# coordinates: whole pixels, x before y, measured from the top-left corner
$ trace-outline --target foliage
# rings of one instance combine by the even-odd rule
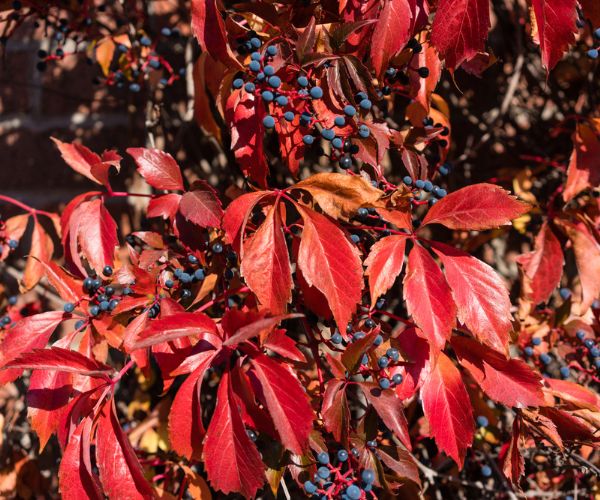
[[[1,259],[7,263],[24,261],[20,290],[25,293],[47,282],[64,303],[63,310],[25,310],[15,297],[7,297],[0,336],[0,382],[7,384],[30,372],[27,399],[31,424],[43,449],[54,435],[60,444],[59,490],[63,498],[181,498],[186,490],[195,497],[234,493],[250,499],[268,488],[275,495],[319,495],[324,498],[375,498],[387,494],[414,496],[427,484],[445,483],[510,495],[535,484],[532,456],[539,446],[552,466],[545,473],[559,491],[595,488],[571,464],[595,474],[600,400],[598,395],[600,288],[599,182],[600,178],[600,119],[592,104],[555,125],[554,137],[573,134],[570,158],[542,159],[511,184],[502,176],[474,183],[454,165],[452,108],[437,90],[444,73],[480,75],[496,62],[485,46],[491,21],[487,0],[408,0],[238,3],[196,0],[183,7],[200,50],[194,66],[195,116],[200,128],[222,145],[234,168],[226,186],[185,175],[173,155],[150,146],[98,153],[77,142],[54,141],[67,166],[97,186],[71,200],[58,212],[41,211],[3,195],[0,200],[20,212],[1,221]],[[103,83],[139,93],[145,85],[163,89],[182,77],[160,52],[160,38],[172,39],[187,28],[162,27],[154,39],[135,15],[120,23],[123,11],[136,12],[138,2],[107,3],[3,2],[5,43],[27,18],[42,18],[54,28],[55,51],[43,54],[38,69],[70,55],[63,48],[69,35],[88,42],[87,54],[99,64]],[[531,0],[529,26],[548,72],[577,40],[598,40],[599,14],[594,2]],[[144,225],[126,234],[110,205],[119,198],[145,199]],[[122,387],[133,385],[151,401],[148,420],[128,423],[121,410]],[[512,282],[505,271],[507,255],[491,260],[482,247],[517,240],[519,277]],[[115,176],[133,165],[149,187],[146,192],[114,191]],[[167,434],[162,446],[146,449],[131,437],[139,425]],[[66,21],[54,20],[54,9],[64,8]],[[586,48],[591,61],[597,48]]]

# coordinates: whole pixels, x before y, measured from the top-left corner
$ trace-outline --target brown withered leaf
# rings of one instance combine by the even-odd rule
[[[360,176],[335,173],[320,173],[296,184],[293,189],[300,189],[308,192],[323,211],[332,218],[346,220],[353,216],[360,207],[376,205],[383,196],[383,192],[373,186],[366,180]]]

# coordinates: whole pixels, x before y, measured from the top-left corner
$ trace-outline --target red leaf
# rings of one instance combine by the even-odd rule
[[[421,389],[421,395],[424,413],[430,425],[430,429],[438,447],[454,459],[461,468],[463,464],[467,448],[471,446],[474,434],[472,409],[470,401],[459,371],[445,354],[440,353],[436,364],[425,381]]]
[[[374,382],[361,382],[359,384],[367,400],[375,409],[381,419],[384,423],[404,445],[407,449],[411,450],[411,443],[408,428],[408,424],[405,416],[402,402],[393,390],[383,390]]]
[[[267,184],[266,178],[269,171],[263,144],[264,128],[262,121],[265,113],[263,108],[262,101],[256,99],[254,95],[240,90],[234,90],[228,98],[226,108],[226,119],[231,131],[231,148],[240,164],[245,175],[249,177],[264,188]]]
[[[465,61],[471,59],[479,52],[484,51],[485,43],[490,25],[489,6],[488,0],[440,0],[432,26],[431,42],[437,48],[449,69],[454,69],[459,66]]]
[[[367,268],[365,274],[369,280],[371,303],[372,308],[380,296],[386,293],[393,285],[402,270],[407,236],[403,235],[393,235],[381,239],[371,247],[370,252],[364,263]]]
[[[70,222],[69,234],[71,255],[75,263],[82,273],[87,274],[78,255],[78,244],[82,254],[97,273],[101,274],[104,267],[113,263],[115,249],[118,245],[117,226],[105,207],[102,198],[81,203],[72,214]]]
[[[538,374],[531,369],[524,361],[516,359],[508,359],[503,355],[471,339],[464,337],[453,337],[452,344],[461,365],[465,367],[490,398],[507,406],[521,408],[529,406],[541,406],[545,404],[542,388],[542,381]]]
[[[43,263],[43,265],[47,280],[65,302],[77,303],[83,296],[83,288],[81,282],[61,267],[50,261]]]
[[[127,436],[123,431],[117,419],[113,400],[103,406],[97,421],[96,444],[96,458],[104,493],[111,499],[145,499],[154,497],[154,491],[145,478],[143,470],[129,441]]]
[[[175,193],[170,193],[150,200],[147,210],[147,216],[150,218],[157,217],[161,217],[165,219],[174,219],[177,213],[182,196]]]
[[[70,374],[54,370],[47,371],[41,370],[34,370],[31,375],[27,394],[28,414],[31,424],[39,439],[39,451],[43,450],[52,434],[56,432],[68,403],[72,390]]]
[[[570,381],[564,380],[547,378],[545,380],[550,388],[553,395],[578,407],[588,409],[594,412],[600,411],[600,396],[592,390]]]
[[[215,191],[205,181],[196,181],[189,192],[187,192],[182,196],[179,207],[180,213],[189,221],[201,227],[212,227],[219,228],[221,225],[221,220],[223,216],[223,212],[220,201],[216,195]]]
[[[298,254],[298,264],[306,281],[310,286],[314,286],[327,297],[327,301],[339,328],[344,331],[356,308],[356,304],[361,301],[361,291],[363,287],[362,267],[357,248],[350,243],[343,232],[325,216],[312,210],[297,206],[304,223],[301,241]]]
[[[247,221],[257,203],[263,198],[270,195],[270,192],[258,191],[244,194],[232,201],[227,208],[223,217],[222,227],[226,235],[226,242],[232,245],[235,251],[239,252],[243,235]]]
[[[33,349],[19,356],[15,359],[5,364],[3,368],[35,369],[46,370],[55,370],[94,377],[106,378],[112,371],[111,367],[88,357],[76,351],[65,349],[58,347],[52,347],[47,349]]]
[[[529,281],[529,290],[527,294],[535,304],[547,301],[550,296],[559,284],[562,273],[564,262],[564,258],[561,245],[550,226],[545,222],[536,237],[534,251],[518,256],[517,261],[522,267],[526,277]]]
[[[51,311],[27,317],[22,319],[11,329],[6,334],[0,346],[0,367],[2,367],[22,354],[45,346],[53,332],[63,319],[64,313],[60,311]],[[0,383],[6,383],[12,381],[22,373],[23,369],[12,369],[0,373]]]
[[[260,354],[251,357],[251,363],[262,388],[262,394],[268,410],[283,444],[287,449],[297,454],[302,454],[307,447],[309,434],[312,429],[313,414],[308,397],[301,384],[291,371],[267,356]]]
[[[360,366],[363,356],[373,345],[380,332],[380,328],[377,328],[360,339],[355,340],[350,344],[347,347],[341,355],[341,360],[346,369],[351,373],[355,372]]]
[[[600,183],[600,140],[597,135],[600,131],[600,121],[596,121],[588,124],[582,123],[578,123],[573,138],[574,148],[570,158],[565,188],[562,195],[567,203],[582,191],[591,187],[597,187]]]
[[[44,273],[43,263],[51,260],[54,249],[54,246],[51,238],[46,232],[41,224],[35,219],[34,224],[31,243],[31,247],[29,252],[23,277],[23,285],[27,291],[32,289],[40,280]]]
[[[519,450],[519,446],[522,440],[521,433],[521,420],[519,416],[514,419],[511,438],[503,463],[503,472],[513,485],[518,486],[519,481],[524,472],[524,459]]]
[[[210,423],[204,443],[203,458],[208,478],[213,488],[228,493],[234,492],[240,493],[247,498],[254,497],[258,489],[262,487],[265,481],[264,467],[255,445],[248,436],[240,414],[231,383],[229,373],[225,370],[219,385],[216,407]]]
[[[576,25],[577,11],[577,0],[531,0],[532,11],[535,16],[535,24],[537,28],[537,38],[540,45],[543,65],[549,70],[553,68],[561,58],[570,45],[575,42],[575,34],[578,30]]]
[[[295,341],[286,335],[285,330],[281,329],[275,329],[267,338],[263,344],[263,346],[285,358],[302,363],[307,361],[303,353],[297,346]]]
[[[404,400],[412,397],[421,385],[428,374],[430,369],[430,347],[428,342],[424,339],[421,331],[415,328],[407,328],[397,338],[399,348],[406,357],[408,362],[403,372],[398,370],[403,376],[403,380],[401,384],[394,389],[400,399]]]
[[[203,378],[215,355],[215,351],[202,352],[200,364],[187,378],[178,390],[171,406],[168,426],[170,443],[173,451],[191,460],[201,458],[201,446],[205,431],[202,421],[202,410],[200,397]]]
[[[183,337],[198,336],[217,347],[221,346],[221,341],[217,331],[216,325],[212,319],[202,313],[179,312],[175,314],[156,320],[150,322],[149,326],[138,335],[137,341],[133,344],[132,348],[137,349],[148,347],[161,343],[174,341]]]
[[[208,53],[215,59],[231,67],[238,69],[242,69],[241,65],[237,60],[228,44],[225,26],[222,15],[217,6],[217,0],[192,0],[192,32],[197,39],[203,51]]]
[[[120,163],[121,157],[113,151],[106,151],[101,157],[84,146],[76,143],[69,144],[52,137],[52,139],[57,146],[65,162],[75,171],[93,181],[110,189],[110,184],[108,179],[111,166],[115,167],[118,172],[120,169]]]
[[[489,229],[508,224],[514,219],[526,213],[530,208],[527,204],[518,200],[500,187],[490,184],[477,184],[465,187],[446,196],[430,208],[421,226],[434,223],[441,224],[451,229],[480,230]]]
[[[571,240],[575,256],[575,260],[578,272],[582,290],[582,300],[580,314],[584,314],[588,309],[592,303],[600,294],[600,246],[597,235],[593,233],[586,224],[580,222],[575,225],[563,220],[556,221]]]
[[[248,286],[256,295],[261,306],[273,314],[284,314],[291,299],[292,284],[291,269],[286,241],[279,212],[279,205],[274,205],[269,211],[264,221],[256,232],[245,241],[243,255],[241,262],[240,271]]]
[[[322,400],[321,412],[324,424],[328,432],[332,433],[336,441],[340,442],[344,442],[344,438],[348,432],[348,424],[350,416],[345,389],[345,382],[342,380],[332,379],[327,382],[324,394]]]
[[[250,323],[244,325],[240,327],[228,338],[223,343],[224,346],[233,346],[251,339],[260,335],[269,333],[277,324],[286,319],[298,318],[304,316],[301,314],[289,314],[285,315],[281,315],[259,319]]]
[[[431,243],[443,264],[446,278],[452,290],[452,294],[457,307],[459,321],[466,325],[469,329],[480,341],[501,352],[505,351],[509,333],[512,329],[509,294],[504,282],[491,267],[474,257],[457,249],[438,243]]]
[[[128,148],[127,153],[133,157],[136,163],[138,171],[151,186],[157,189],[168,190],[184,190],[183,182],[180,168],[174,158],[169,154],[158,149],[136,148]]]
[[[91,418],[85,418],[70,435],[61,460],[60,459],[59,478],[59,488],[62,498],[66,500],[79,500],[83,499],[100,500],[105,498],[96,475],[92,473],[89,446],[92,421]]]
[[[377,23],[374,28],[371,47],[370,51],[372,64],[375,71],[376,75],[380,76],[387,68],[390,58],[402,49],[408,41],[411,35],[410,31],[413,14],[409,0],[386,0]]]
[[[456,307],[452,299],[451,291],[441,270],[427,250],[415,243],[409,255],[406,275],[403,284],[404,297],[408,312],[430,341],[439,350],[443,349],[455,326]]]

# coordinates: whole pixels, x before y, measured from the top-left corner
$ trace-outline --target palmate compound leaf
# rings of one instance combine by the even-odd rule
[[[385,294],[393,285],[402,270],[404,262],[406,243],[408,235],[395,234],[381,239],[374,244],[371,248],[369,254],[364,263],[366,266],[365,276],[367,276],[369,282],[371,301],[371,307],[373,307],[380,296]]]
[[[471,446],[474,434],[473,417],[470,400],[459,371],[445,354],[440,353],[434,366],[424,382],[420,392],[425,416],[429,423],[431,433],[438,447],[449,455],[462,468],[467,448]]]
[[[210,422],[204,442],[203,453],[203,458],[207,475],[212,487],[225,493],[240,493],[247,498],[252,498],[265,482],[264,467],[259,452],[247,433],[238,406],[231,382],[231,375],[225,370],[218,388],[216,407]]]
[[[452,291],[452,295],[457,308],[458,320],[465,325],[482,342],[500,352],[505,352],[512,326],[511,306],[508,291],[506,286],[498,274],[488,265],[467,253],[449,246],[436,242],[431,242],[432,248],[439,257],[444,267],[444,273],[447,281]]]
[[[536,38],[540,45],[543,65],[550,71],[562,57],[565,52],[575,41],[575,34],[578,30],[576,25],[577,11],[577,0],[531,0],[531,14],[536,27]]]
[[[464,337],[454,337],[451,343],[461,365],[466,368],[475,380],[489,397],[507,406],[521,408],[529,406],[544,406],[545,402],[542,390],[542,380],[539,375],[530,368],[524,361],[516,359],[508,359],[502,354],[472,339]]]
[[[489,4],[488,0],[440,0],[434,19],[432,27],[431,42],[445,60],[446,67],[452,70],[460,66],[463,62],[471,59],[484,49],[487,36],[490,25]]]
[[[442,350],[456,325],[456,306],[453,300],[451,290],[440,268],[426,249],[415,243],[409,254],[407,270],[403,284],[404,297],[408,312],[429,340],[438,350]]]
[[[298,265],[307,283],[315,287],[324,294],[337,324],[340,329],[345,329],[361,298],[361,291],[363,287],[362,266],[357,248],[351,244],[346,236],[338,226],[325,216],[305,207],[295,205],[303,218],[303,228],[301,241],[298,254]]]
[[[443,225],[451,229],[478,230],[490,229],[509,224],[514,219],[529,211],[529,205],[517,199],[499,186],[481,183],[465,187],[446,196],[431,207],[423,221],[422,226],[435,223]]]
[[[275,204],[269,210],[265,219],[256,232],[244,241],[243,254],[241,261],[240,272],[249,287],[257,297],[261,307],[276,315],[285,313],[290,300],[293,285],[288,251],[279,210],[279,204]]]

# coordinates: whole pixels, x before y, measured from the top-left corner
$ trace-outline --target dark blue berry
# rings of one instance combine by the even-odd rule
[[[392,380],[395,385],[398,385],[402,383],[403,379],[403,378],[402,374],[398,373],[397,373],[393,375]]]
[[[272,46],[267,47],[266,52],[269,56],[275,56],[278,52],[278,50],[276,46],[270,45]]]
[[[275,69],[274,67],[270,65],[266,65],[263,70],[265,75],[267,76],[271,76],[275,74]]]
[[[483,465],[481,468],[481,473],[483,477],[490,477],[492,474],[492,469],[487,465]]]
[[[335,137],[335,133],[333,129],[329,129],[325,128],[321,130],[321,134],[323,138],[327,140],[331,140]]]
[[[100,308],[102,311],[106,311],[108,310],[110,305],[109,302],[110,301],[104,300],[100,302]]]
[[[304,136],[303,139],[304,144],[309,145],[313,144],[314,140],[314,138],[312,135],[308,135],[308,134]]]
[[[347,451],[342,449],[343,450],[339,450],[337,454],[337,457],[340,462],[345,462],[348,458],[348,453]]]
[[[374,343],[374,345],[377,346],[381,345],[383,342],[383,337],[380,335],[379,335],[375,338]]]
[[[232,83],[234,89],[241,89],[244,83],[243,79],[239,78],[238,78],[233,81],[233,85]]]
[[[361,498],[362,494],[361,490],[358,486],[354,485],[350,485],[345,491],[346,495],[349,500],[358,500]]]
[[[345,118],[342,116],[337,116],[334,120],[334,124],[338,127],[343,127],[345,124]]]
[[[122,289],[122,294],[126,296],[132,294],[133,292],[132,288],[126,287]]]
[[[274,96],[272,92],[270,91],[263,91],[262,93],[262,97],[265,102],[272,102],[274,98]]]
[[[200,281],[204,279],[205,277],[205,273],[203,269],[197,269],[194,273],[194,279],[197,279],[195,280]]]
[[[569,367],[565,366],[564,366],[560,368],[560,373],[563,378],[568,378],[570,375],[570,371]]]
[[[19,244],[17,240],[11,239],[10,241],[9,239],[8,245],[11,250],[13,250],[17,249]]]
[[[277,76],[275,75],[270,77],[269,76],[268,82],[271,87],[276,88],[280,87],[281,83],[281,79]],[[287,102],[287,97],[286,100]]]
[[[364,110],[370,110],[372,106],[372,104],[370,100],[368,99],[364,99],[359,102],[359,104],[360,108]]]
[[[552,359],[550,355],[546,353],[542,353],[540,356],[540,361],[545,365],[547,365],[551,363]]]
[[[69,302],[64,304],[63,309],[66,313],[71,313],[74,311],[75,307],[76,306],[72,303]]]
[[[223,249],[223,247],[221,243],[219,242],[217,242],[212,245],[212,251],[217,254],[218,254],[222,253]]]
[[[361,476],[362,481],[366,484],[371,484],[373,483],[375,479],[375,475],[373,470],[369,469],[366,469],[362,471]]]
[[[379,385],[381,389],[388,389],[391,385],[390,380],[387,378],[383,378],[379,380]]]
[[[163,27],[161,30],[161,34],[166,37],[170,37],[172,34],[172,30],[168,27]]]
[[[315,484],[310,481],[306,481],[304,484],[304,488],[307,493],[312,495],[313,494],[317,492],[318,488]]]
[[[16,304],[18,299],[17,296],[12,296],[8,298],[8,304],[10,305],[14,305]]]
[[[100,310],[99,306],[95,305],[94,305],[90,307],[89,310],[90,315],[95,316],[96,316],[99,314]]]
[[[79,330],[87,323],[83,320],[78,320],[75,324],[74,326],[76,330]]]
[[[377,446],[377,441],[373,440],[371,440],[366,442],[367,447],[372,448],[376,448]]]
[[[110,276],[113,274],[113,270],[112,267],[107,265],[103,269],[103,274],[106,276]]]
[[[3,316],[1,319],[1,323],[2,325],[6,325],[10,324],[11,320],[12,319],[8,316]]]
[[[533,337],[531,341],[532,345],[537,346],[541,344],[542,343],[542,339],[538,337]]]
[[[599,54],[599,50],[594,48],[587,51],[587,56],[592,59],[597,59]]]
[[[417,71],[418,75],[422,78],[426,78],[429,76],[430,72],[428,68],[426,67],[419,67]]]
[[[168,278],[165,282],[165,286],[168,288],[172,288],[174,285],[174,284],[173,280],[169,279]]]
[[[143,36],[140,40],[140,44],[143,46],[150,46],[152,42],[151,41],[149,37],[145,36]]]
[[[360,241],[360,236],[355,234],[351,234],[350,238],[353,243],[358,244]]]
[[[586,332],[583,330],[579,330],[576,332],[576,336],[580,341],[586,338]]]
[[[389,364],[390,359],[386,356],[383,356],[378,359],[378,366],[381,368],[386,368]]]
[[[325,465],[327,465],[329,462],[329,457],[328,453],[324,452],[320,452],[317,456],[317,460],[320,464]]]
[[[312,88],[311,88],[309,94],[310,92],[310,96],[314,99],[319,99],[323,97],[323,91],[320,87],[316,86]]]
[[[487,427],[489,424],[488,418],[483,415],[479,415],[476,420],[478,426],[481,427]]]
[[[295,115],[294,114],[292,111],[288,111],[284,113],[284,117],[286,121],[290,122],[293,121]]]
[[[347,116],[351,117],[355,116],[356,112],[356,108],[354,106],[350,105],[346,105],[344,108],[344,112]]]
[[[425,181],[419,179],[415,181],[415,186],[419,189],[423,189],[425,185]]]
[[[368,98],[367,94],[363,92],[360,92],[356,94],[355,98],[357,102],[359,102],[363,100]]]
[[[259,38],[255,37],[254,37],[249,40],[250,45],[254,48],[260,48],[262,44],[261,40]]]
[[[413,182],[411,177],[410,176],[407,176],[403,177],[403,183],[409,186],[412,185]]]
[[[370,132],[369,128],[365,125],[360,125],[358,132],[359,136],[363,138],[368,138],[370,134]]]
[[[594,347],[594,341],[591,339],[586,339],[584,342],[585,348],[586,346],[589,350],[590,349]]]
[[[399,359],[399,352],[397,349],[393,348],[389,348],[386,352],[386,355],[394,361],[398,361]]]
[[[280,95],[275,100],[276,103],[281,106],[286,106],[288,103],[288,99],[286,96]],[[277,77],[270,77],[273,78],[279,78]]]
[[[331,338],[332,343],[337,344],[341,344],[343,340],[342,335],[338,332],[337,332],[333,334]]]
[[[433,185],[430,180],[426,180],[424,183],[423,188],[426,192],[431,192],[433,189]]]
[[[266,128],[270,129],[274,127],[275,125],[275,120],[272,116],[268,115],[263,118],[263,124]]]
[[[447,195],[447,191],[441,188],[437,187],[435,187],[433,191],[433,193],[436,197],[441,198],[445,197]]]
[[[299,76],[297,80],[298,85],[302,87],[307,87],[309,83],[307,77],[303,76]]]
[[[449,173],[449,169],[444,165],[442,165],[438,170],[441,175],[447,175]]]
[[[260,62],[256,60],[252,60],[249,64],[248,66],[251,71],[257,73],[259,72],[261,67]]]
[[[329,478],[331,473],[328,467],[324,466],[320,467],[319,467],[317,471],[317,475],[322,479],[327,479]]]
[[[599,357],[600,355],[600,349],[597,347],[592,347],[589,352],[592,357]]]
[[[375,327],[376,325],[375,321],[371,318],[367,318],[365,322],[365,327],[369,329],[371,329]]]
[[[113,299],[109,301],[109,310],[113,310],[118,306],[119,302],[117,299]]]
[[[345,155],[340,158],[339,162],[340,168],[345,169],[343,170],[349,169],[352,165],[352,159],[349,155]]]
[[[262,82],[265,78],[265,74],[263,72],[259,72],[256,77],[256,79],[260,82]]]
[[[564,300],[566,300],[571,297],[571,291],[567,288],[561,288],[559,291],[559,293],[560,297]]]

